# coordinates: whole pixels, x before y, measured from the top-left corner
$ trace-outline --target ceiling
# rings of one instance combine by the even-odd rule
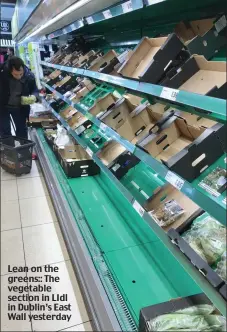
[[[80,1],[81,0],[64,0],[66,1],[58,0],[44,0],[39,5],[30,19],[27,21],[22,29],[15,38],[17,42],[24,38],[26,35],[31,33],[51,19],[72,5]],[[65,26],[75,21],[80,18],[88,16],[103,9],[115,4],[119,2],[119,0],[89,0],[91,1],[81,7],[82,8],[77,9],[61,19],[52,25],[41,31],[37,36],[42,36],[48,34]]]

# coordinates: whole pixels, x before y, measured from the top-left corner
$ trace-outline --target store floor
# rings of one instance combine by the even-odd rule
[[[91,331],[91,323],[83,301],[82,297],[60,229],[38,162],[33,162],[32,170],[30,174],[16,178],[1,169],[1,331]],[[19,302],[8,302],[8,296],[17,295],[22,295],[9,288],[13,285],[21,286],[26,284],[14,280],[14,284],[10,284],[12,277],[16,277],[23,276],[42,277],[42,281],[41,285],[47,285],[51,286],[51,292],[37,293],[33,290],[23,294],[34,297],[34,302],[30,296],[30,299],[24,298]],[[67,298],[65,302],[60,302],[60,304],[69,305],[70,311],[62,311],[61,314],[65,315],[72,315],[69,321],[65,320],[57,320],[57,317],[53,320],[37,320],[33,319],[29,322],[29,315],[42,314],[58,314],[60,312],[48,311],[48,305],[44,311],[38,309],[37,304],[45,305],[43,295],[49,296],[49,303],[53,308],[57,294],[61,295],[66,294]],[[26,320],[9,320],[8,314],[16,314],[26,313]],[[45,274],[60,278],[59,282],[45,282]],[[47,273],[43,270],[45,265],[50,265],[51,269],[58,266],[58,272],[51,272]],[[12,272],[12,267],[20,267],[28,267],[28,271],[20,272]],[[27,299],[31,305],[37,305],[32,312],[25,310],[32,308],[28,306]],[[27,286],[35,286],[38,284],[30,281]],[[31,271],[39,266],[43,271]],[[34,296],[39,296],[39,302],[36,300]],[[16,306],[9,308],[9,304]],[[55,298],[51,297],[54,293]]]

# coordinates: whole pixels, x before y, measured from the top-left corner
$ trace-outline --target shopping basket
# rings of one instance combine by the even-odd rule
[[[32,166],[32,152],[35,145],[33,141],[21,138],[14,136],[7,136],[9,137],[0,138],[0,164],[3,169],[8,172],[15,175],[19,176],[23,174],[27,174],[30,173]]]

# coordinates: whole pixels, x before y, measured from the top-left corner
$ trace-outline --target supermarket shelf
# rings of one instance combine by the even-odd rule
[[[118,87],[122,87],[129,90],[146,96],[152,98],[157,102],[159,101],[174,105],[175,106],[181,107],[184,111],[192,113],[215,120],[222,122],[226,122],[227,118],[226,111],[226,102],[224,99],[220,99],[206,96],[181,90],[172,89],[153,84],[145,83],[130,79],[126,79],[119,77],[81,69],[52,64],[47,62],[41,62],[41,65],[53,68],[72,73],[78,75],[94,79],[111,84]]]
[[[45,83],[41,82],[42,85],[47,88],[60,98],[73,107],[85,116],[101,129],[103,133],[115,140],[121,144],[129,151],[150,167],[163,178],[168,182],[175,186],[179,190],[191,199],[203,209],[220,222],[224,225],[226,225],[226,207],[224,203],[217,200],[206,195],[196,188],[190,183],[185,180],[178,175],[170,171],[166,166],[162,164],[151,156],[125,139],[120,136],[119,134],[86,111],[79,105],[73,103],[51,87]],[[69,126],[65,121],[65,124],[70,133],[76,135],[76,134]],[[55,116],[61,121],[63,120],[59,114],[55,112]]]
[[[75,131],[71,129],[67,122],[62,118],[59,115],[54,109],[52,109],[49,103],[44,100],[44,102],[49,109],[51,109],[52,113],[61,123],[69,133],[82,146],[105,174],[113,183],[117,188],[132,205],[135,210],[141,217],[151,228],[162,242],[180,263],[186,271],[195,281],[223,315],[226,315],[226,302],[204,277],[187,259],[176,247],[171,241],[165,232],[142,207],[134,198],[131,194],[112,173],[102,162],[98,157],[86,144],[76,133]]]
[[[130,0],[115,6],[110,7],[110,8],[105,10],[98,13],[96,13],[83,19],[78,20],[71,24],[48,35],[47,34],[47,39],[57,38],[58,37],[75,31],[80,29],[86,25],[87,24],[88,25],[96,23],[122,15],[133,11],[139,9],[143,8],[143,0]]]
[[[70,195],[68,194],[66,198],[60,184],[60,180],[56,175],[53,166],[46,155],[42,142],[37,134],[36,130],[33,130],[29,133],[36,144],[36,148],[48,188],[58,217],[59,223],[66,241],[72,262],[77,276],[92,319],[94,330],[101,331],[120,331],[121,329],[98,274],[94,268],[92,259],[85,244],[79,229],[76,223],[68,201]],[[76,212],[82,216],[81,210]]]

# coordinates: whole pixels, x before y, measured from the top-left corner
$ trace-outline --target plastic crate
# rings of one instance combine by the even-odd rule
[[[0,140],[0,164],[3,169],[8,172],[15,175],[19,176],[23,174],[27,174],[30,173],[32,166],[32,152],[35,145],[33,141],[13,136],[2,138]]]

